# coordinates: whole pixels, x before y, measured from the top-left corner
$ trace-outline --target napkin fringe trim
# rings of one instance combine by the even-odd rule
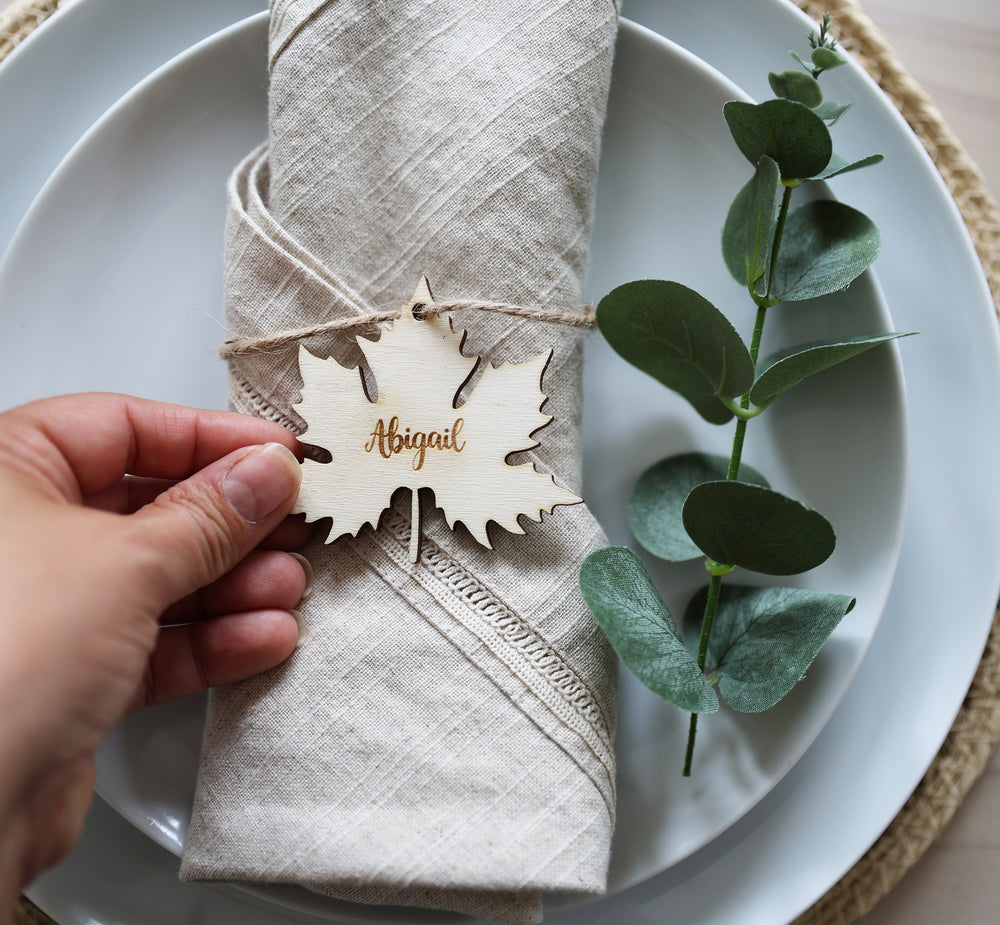
[[[461,564],[428,537],[423,538],[420,563],[413,567],[405,557],[411,525],[403,514],[391,508],[383,516],[379,530],[370,534],[371,540],[400,568],[410,573],[460,623],[484,643],[490,651],[533,691],[555,717],[584,742],[605,772],[606,778],[600,782],[594,768],[582,768],[594,782],[607,803],[610,816],[614,819],[615,763],[609,725],[596,697],[586,683],[550,644]],[[475,616],[475,621],[462,620],[446,603],[446,598],[457,599],[465,611]],[[527,667],[527,671],[517,669],[513,661]],[[501,653],[513,655],[510,661]]]
[[[254,415],[271,421],[280,425],[298,435],[300,430],[291,418],[281,412],[244,379],[233,374],[230,379],[230,407],[239,408],[242,413],[246,413],[245,408],[248,404]]]
[[[552,647],[514,613],[480,584],[476,578],[435,544],[425,551],[425,561],[445,584],[488,622],[500,636],[529,661],[542,677],[548,681],[580,715],[587,719],[604,739],[607,720],[595,697],[586,684],[560,657]]]

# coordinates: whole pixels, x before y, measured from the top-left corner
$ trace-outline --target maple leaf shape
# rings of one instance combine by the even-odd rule
[[[539,473],[531,462],[511,466],[506,460],[511,454],[538,446],[532,435],[553,419],[540,411],[545,399],[540,380],[552,350],[521,364],[486,365],[468,400],[458,406],[458,394],[480,362],[461,352],[465,332],[455,333],[449,320],[433,313],[419,319],[413,309],[433,301],[426,279],[422,278],[411,301],[404,306],[400,317],[378,342],[358,341],[377,386],[377,399],[373,402],[365,390],[361,367],[346,368],[333,359],[319,359],[300,346],[299,363],[303,382],[301,402],[293,406],[307,423],[306,442],[325,448],[333,458],[327,464],[305,459],[297,511],[307,513],[307,521],[333,517],[328,543],[346,534],[356,535],[365,523],[376,527],[395,490],[409,487],[413,497],[410,560],[416,561],[419,526],[419,488],[430,488],[451,529],[461,520],[479,543],[491,548],[486,526],[491,520],[512,533],[525,533],[517,518],[522,514],[537,522],[557,505],[581,503],[582,499],[556,483],[551,475]]]

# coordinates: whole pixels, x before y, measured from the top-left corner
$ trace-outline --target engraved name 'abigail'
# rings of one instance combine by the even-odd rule
[[[522,518],[538,523],[558,505],[581,504],[579,496],[556,484],[551,474],[540,471],[533,460],[510,463],[510,456],[539,446],[535,434],[553,419],[541,410],[546,398],[541,388],[542,375],[553,354],[551,349],[517,364],[498,357],[487,360],[463,353],[464,332],[454,330],[452,317],[424,310],[434,302],[427,280],[422,277],[412,298],[402,306],[399,317],[373,341],[359,336],[356,341],[368,369],[343,365],[335,357],[321,358],[300,343],[298,363],[302,379],[301,400],[293,406],[305,424],[307,442],[330,453],[328,461],[306,457],[302,467],[303,479],[296,508],[310,522],[331,518],[324,540],[329,543],[345,535],[356,536],[367,525],[379,531],[383,511],[393,504],[396,490],[409,490],[411,503],[409,562],[418,563],[422,516],[421,491],[433,492],[435,507],[451,530],[461,524],[478,543],[492,549],[488,525],[522,536],[526,531]]]
[[[400,422],[398,416],[393,416],[387,426],[382,418],[378,420],[365,446],[365,451],[371,453],[377,449],[382,457],[388,459],[397,454],[407,451],[415,451],[412,461],[412,467],[416,472],[421,469],[425,461],[427,450],[462,452],[466,445],[466,440],[459,441],[459,435],[464,425],[464,418],[457,418],[451,428],[444,428],[443,432],[434,431],[426,432],[418,431],[412,432],[408,426],[400,433]]]

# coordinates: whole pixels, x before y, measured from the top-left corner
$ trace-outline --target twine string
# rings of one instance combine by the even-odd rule
[[[314,337],[358,328],[373,327],[398,319],[402,313],[402,309],[339,318],[314,325],[284,330],[257,337],[240,337],[227,340],[219,350],[219,355],[226,360],[257,353],[273,352]],[[595,310],[588,304],[583,313],[478,300],[456,299],[416,303],[412,309],[415,316],[419,318],[462,310],[480,311],[583,329],[591,329],[595,323]]]

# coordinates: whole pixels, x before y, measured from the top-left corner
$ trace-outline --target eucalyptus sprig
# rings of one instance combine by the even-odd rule
[[[851,596],[785,587],[752,587],[722,582],[737,567],[777,577],[802,573],[822,564],[836,548],[834,529],[824,515],[772,489],[764,476],[741,461],[748,424],[803,380],[904,334],[889,332],[803,344],[762,361],[760,356],[767,313],[780,303],[797,303],[842,291],[874,262],[882,245],[878,229],[866,215],[836,200],[821,198],[790,208],[794,191],[882,161],[880,154],[849,161],[834,153],[830,130],[851,107],[825,99],[818,80],[825,71],[843,65],[825,15],[818,33],[809,35],[810,59],[791,53],[802,69],[768,75],[775,98],[758,104],[735,101],[724,104],[723,114],[735,143],[754,171],[731,204],[722,233],[722,257],[729,272],[744,288],[757,313],[749,346],[720,310],[688,286],[665,280],[639,280],[619,286],[598,302],[596,323],[606,340],[622,357],[686,399],[706,421],[720,425],[735,421],[730,457],[691,452],[660,461],[641,475],[629,499],[629,521],[636,539],[651,555],[678,563],[704,556],[710,582],[688,603],[681,632],[636,552],[620,545],[596,551],[582,563],[579,579],[584,600],[623,661],[639,680],[664,699],[691,713],[683,773],[690,776],[699,714],[718,711],[721,697],[736,712],[760,712],[776,704],[797,683],[854,601]]]

